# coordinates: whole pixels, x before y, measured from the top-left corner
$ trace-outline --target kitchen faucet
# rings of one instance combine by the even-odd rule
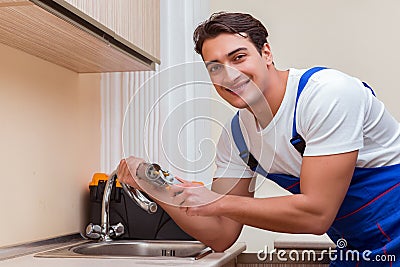
[[[120,223],[110,226],[109,205],[110,207],[111,194],[113,187],[117,178],[117,169],[110,175],[106,183],[104,190],[102,202],[101,219],[101,225],[95,225],[90,222],[86,228],[86,236],[92,239],[99,239],[99,241],[112,241],[112,239],[121,236],[124,232],[124,225]],[[148,199],[136,188],[131,188],[128,184],[121,183],[123,189],[128,196],[140,207],[146,211],[151,214],[155,213],[157,210],[157,204],[153,202]]]
[[[124,232],[124,225],[120,223],[110,226],[109,217],[109,210],[111,195],[111,193],[117,177],[118,168],[112,173],[111,173],[106,183],[104,190],[102,202],[101,219],[101,225],[95,225],[91,223],[86,227],[86,236],[93,239],[98,239],[101,241],[112,241],[112,239],[121,236]],[[138,179],[143,180],[157,189],[168,189],[170,185],[181,184],[181,181],[177,179],[168,171],[162,169],[158,164],[153,163],[141,162],[136,171],[136,175]],[[121,183],[122,187],[125,192],[139,207],[151,214],[155,213],[158,207],[156,203],[148,199],[138,189],[130,187],[128,184]],[[204,184],[201,182],[192,181],[192,183]]]

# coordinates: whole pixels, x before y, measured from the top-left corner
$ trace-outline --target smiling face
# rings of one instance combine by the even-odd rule
[[[268,44],[264,45],[260,54],[250,39],[237,34],[223,33],[214,38],[205,40],[202,49],[202,55],[211,79],[219,95],[233,106],[237,108],[246,108],[260,101],[265,101],[264,98],[268,85],[268,66],[272,66],[272,56]]]

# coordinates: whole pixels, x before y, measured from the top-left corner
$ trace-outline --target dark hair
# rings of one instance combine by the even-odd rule
[[[195,51],[202,56],[202,49],[204,41],[217,36],[222,33],[240,34],[244,37],[250,37],[251,41],[259,51],[260,53],[263,46],[267,41],[268,34],[267,30],[261,22],[250,15],[251,14],[219,12],[211,14],[210,18],[199,25],[194,32],[193,38],[195,45]]]

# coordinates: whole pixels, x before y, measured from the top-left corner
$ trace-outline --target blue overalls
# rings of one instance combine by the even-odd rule
[[[330,238],[337,244],[337,252],[330,266],[400,266],[400,165],[371,168],[355,168],[349,189],[334,221],[327,233]],[[262,168],[248,150],[240,128],[239,119],[239,112],[232,119],[231,126],[234,141],[240,152],[240,156],[252,170],[275,182],[282,187],[294,194],[300,193],[300,179],[291,175],[268,173]],[[294,114],[292,139],[290,141],[295,148],[303,155],[306,144],[303,138],[297,133],[295,120],[297,103],[300,95],[312,74],[326,68],[316,67],[305,72],[300,79],[297,94]],[[364,84],[373,93],[372,89],[365,83]],[[393,261],[388,261],[389,257]]]

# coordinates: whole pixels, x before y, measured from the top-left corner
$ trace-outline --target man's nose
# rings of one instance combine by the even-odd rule
[[[240,77],[241,73],[237,69],[230,67],[232,66],[226,65],[224,69],[224,83],[227,84],[234,84],[236,80]]]

